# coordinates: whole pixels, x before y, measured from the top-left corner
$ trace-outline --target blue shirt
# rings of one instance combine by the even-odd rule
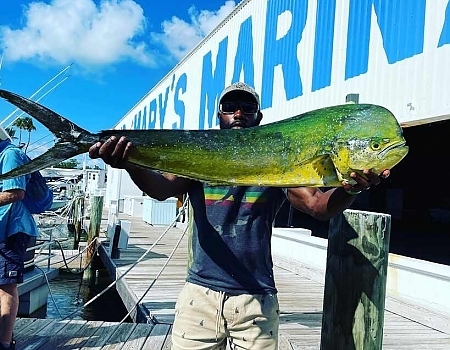
[[[21,201],[18,201],[13,203],[1,206],[0,207],[0,243],[8,237],[16,233],[21,232],[25,233],[31,236],[38,236],[39,232],[37,228],[35,220]],[[5,150],[4,148],[11,144],[9,140],[2,140],[0,143],[0,173],[3,174],[20,166],[29,162],[26,156],[18,147],[9,147]],[[9,190],[20,189],[25,191],[28,175],[26,175],[2,181],[0,181],[0,190],[5,191]]]
[[[273,222],[278,211],[286,198],[284,190],[280,188],[268,187],[234,187],[210,186],[195,181],[188,191],[191,205],[189,213],[189,259],[187,281],[215,290],[237,295],[242,294],[257,294],[276,293],[273,271],[273,264],[271,254],[271,241]]]

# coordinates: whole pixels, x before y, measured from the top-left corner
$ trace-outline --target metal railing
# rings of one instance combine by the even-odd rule
[[[36,244],[27,248],[26,252],[34,251],[33,258],[28,260],[24,262],[24,268],[26,269],[31,267],[43,261],[47,261],[47,269],[50,269],[51,263],[51,259],[57,255],[52,251],[52,247],[56,242],[53,238],[53,232],[54,227],[49,227],[47,228],[42,228],[38,230],[42,233],[48,231],[48,237],[44,238],[36,238]],[[66,238],[57,241],[62,242],[69,240],[68,238]],[[37,256],[35,255],[37,250]]]

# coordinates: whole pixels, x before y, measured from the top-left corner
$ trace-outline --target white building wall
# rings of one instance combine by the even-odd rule
[[[244,2],[208,37],[202,42],[123,117],[116,128],[131,128],[170,129],[179,128],[192,129],[216,127],[216,99],[224,87],[237,80],[245,80],[261,92],[262,105],[265,123],[287,118],[311,110],[344,102],[348,93],[360,93],[360,102],[380,104],[392,110],[402,124],[420,123],[430,118],[446,118],[450,117],[450,85],[450,5],[448,0],[418,1],[379,1],[375,7],[373,0],[349,1],[328,0],[300,2],[282,0],[251,0]],[[332,51],[327,51],[327,38],[331,41]],[[211,109],[201,110],[204,104],[210,104]],[[327,60],[331,60],[331,68],[327,69]],[[357,8],[350,4],[361,4]],[[212,117],[212,124],[207,118]]]
[[[108,166],[107,175],[107,185],[105,197],[105,204],[109,206],[111,202],[116,202],[123,201],[126,196],[142,196],[143,194],[141,190],[137,187],[131,179],[129,175],[125,170],[117,169],[112,168]],[[120,203],[119,210],[123,210],[123,203]]]
[[[85,171],[86,191],[90,194],[96,194],[101,192],[105,192],[106,188],[106,171],[101,169],[89,169]]]
[[[359,102],[378,104],[390,109],[402,125],[406,126],[450,118],[450,4],[448,0],[381,1],[319,0],[301,1],[279,0],[248,0],[241,3],[231,15],[227,18],[133,107],[116,125],[116,129],[205,129],[218,127],[217,114],[217,99],[224,87],[237,80],[246,81],[260,92],[264,124],[286,118],[319,108],[344,103],[347,94],[359,93]]]

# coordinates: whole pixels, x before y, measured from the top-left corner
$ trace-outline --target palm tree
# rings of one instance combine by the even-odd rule
[[[19,128],[19,145],[20,147],[21,143],[22,130],[26,130],[28,133],[28,140],[25,146],[25,148],[24,152],[26,153],[28,146],[30,142],[31,135],[31,131],[36,130],[36,128],[33,123],[33,121],[31,117],[26,116],[26,117],[19,118],[14,121],[13,125]]]
[[[33,123],[33,121],[31,117],[24,117],[24,128],[28,133],[28,137],[27,144],[26,144],[24,152],[26,153],[28,147],[30,143],[31,137],[31,131],[36,130],[36,128]]]
[[[14,128],[8,127],[6,128],[5,129],[5,130],[11,138],[13,140],[18,138],[15,136],[16,130]]]
[[[21,144],[22,130],[24,130],[25,129],[24,124],[24,118],[18,118],[11,124],[19,129],[19,139],[18,143],[19,145]]]

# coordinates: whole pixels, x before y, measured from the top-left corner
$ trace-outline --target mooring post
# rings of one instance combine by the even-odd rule
[[[385,300],[391,217],[387,214],[349,210],[330,221],[323,307],[323,313],[320,350],[382,350]]]
[[[86,252],[86,262],[89,263],[91,262],[94,256],[95,250],[95,245],[91,245],[91,242],[96,239],[99,235],[102,217],[103,207],[103,196],[93,196],[91,199],[91,209],[89,225],[88,234],[88,238],[87,243],[89,247]],[[87,268],[84,272],[83,279],[91,281],[95,280],[95,272],[92,268],[92,263],[91,268]]]
[[[110,244],[112,244],[111,251],[111,258],[114,259],[120,259],[120,251],[118,246],[119,244],[121,229],[122,229],[121,225],[120,220],[119,220],[115,227],[113,239],[111,241],[110,239]]]
[[[74,202],[73,213],[74,234],[74,238],[73,249],[76,250],[79,248],[80,237],[81,227],[79,223],[80,223],[80,203],[79,198],[76,198]]]
[[[79,243],[81,241],[81,237],[83,233],[83,228],[84,208],[84,200],[85,200],[84,196],[80,196],[78,200],[78,216],[76,225],[76,229],[78,233],[78,239]]]

